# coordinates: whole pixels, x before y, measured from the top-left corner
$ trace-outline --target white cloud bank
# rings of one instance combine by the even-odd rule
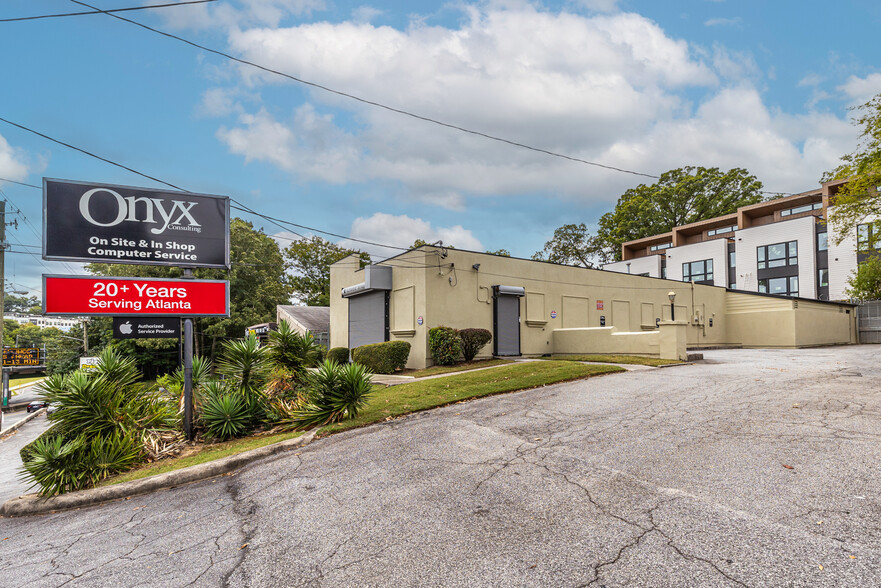
[[[483,251],[483,245],[471,232],[460,225],[448,227],[433,227],[431,223],[419,218],[412,218],[406,215],[393,215],[382,213],[376,213],[367,218],[359,217],[352,224],[350,236],[356,239],[381,243],[408,249],[418,238],[430,243],[441,240],[446,245],[451,245],[460,249]],[[340,242],[342,246],[369,252],[374,261],[395,255],[402,251],[395,249],[365,244],[360,242],[344,240]]]
[[[633,13],[588,15],[553,13],[524,2],[464,5],[465,20],[458,28],[427,26],[416,21],[405,31],[363,22],[315,23],[286,28],[262,27],[232,29],[228,38],[233,51],[247,59],[334,88],[457,125],[585,159],[655,174],[684,165],[746,167],[773,190],[798,191],[815,187],[820,175],[853,146],[856,133],[846,120],[816,111],[796,116],[766,106],[759,88],[761,73],[751,57],[730,52],[721,46],[701,50],[666,34],[655,22]],[[247,161],[267,161],[300,180],[339,184],[386,180],[404,185],[409,198],[457,210],[465,208],[468,197],[546,193],[564,199],[610,202],[641,179],[551,157],[444,128],[313,89],[310,100],[286,113],[258,106],[247,109],[218,94],[213,107],[217,112],[237,113],[237,121],[218,130],[218,138]],[[283,79],[241,67],[241,83],[250,91],[264,84],[286,83]],[[881,82],[871,76],[847,82],[845,91],[856,97]],[[614,9],[614,2],[586,2],[596,9]],[[346,123],[340,122],[340,110],[346,111]]]
[[[26,154],[21,150],[10,145],[4,137],[0,134],[0,177],[16,181],[23,181],[27,178],[28,172],[28,165],[26,162]]]

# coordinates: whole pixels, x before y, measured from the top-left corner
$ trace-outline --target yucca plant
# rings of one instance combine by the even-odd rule
[[[259,389],[264,384],[272,369],[270,354],[270,348],[261,346],[255,335],[251,334],[246,338],[224,342],[220,358],[217,364],[218,372],[224,376],[235,381],[241,390],[247,392]]]
[[[295,330],[285,321],[280,321],[277,330],[269,334],[270,353],[273,361],[278,366],[297,373],[302,374],[306,368],[317,366],[321,363],[323,354],[322,352],[323,346],[317,342],[311,332],[307,331],[303,334]]]
[[[82,455],[82,449],[86,443],[86,436],[80,436],[66,442],[62,437],[50,437],[40,438],[35,441],[31,449],[31,459],[25,462],[19,476],[24,481],[39,484],[41,496],[50,496],[87,487],[90,480],[87,474],[87,468]]]
[[[293,416],[292,421],[296,428],[303,429],[335,423],[347,418],[354,418],[366,404],[372,391],[371,373],[363,366],[356,364],[347,364],[342,366],[331,360],[326,360],[316,372],[310,375],[307,400]]]
[[[253,421],[253,417],[251,409],[246,402],[245,395],[223,382],[213,381],[206,384],[204,388],[205,392],[200,419],[207,432],[210,436],[224,440],[241,435],[248,431]]]

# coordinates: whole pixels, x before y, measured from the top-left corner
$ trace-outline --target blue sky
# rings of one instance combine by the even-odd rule
[[[771,190],[797,192],[815,188],[822,174],[856,145],[857,131],[849,122],[847,108],[881,92],[880,58],[875,38],[881,19],[878,2],[656,1],[605,0],[452,2],[303,0],[222,0],[214,3],[126,13],[127,17],[313,82],[435,119],[596,162],[652,174],[686,165],[748,168]],[[4,57],[0,115],[192,191],[230,195],[259,211],[332,232],[400,246],[419,238],[530,257],[565,222],[595,223],[624,190],[648,180],[546,156],[397,115],[238,65],[104,15],[0,23],[0,51]],[[38,185],[46,177],[148,186],[157,184],[0,123],[0,177]],[[78,270],[15,253],[7,257],[7,277],[19,287],[38,293],[40,273]],[[0,18],[83,10],[69,1],[3,1]],[[4,194],[40,232],[40,191],[0,181]],[[12,243],[40,243],[23,218],[10,233]],[[93,0],[101,8],[132,6],[137,2]],[[271,235],[280,229],[253,219]]]

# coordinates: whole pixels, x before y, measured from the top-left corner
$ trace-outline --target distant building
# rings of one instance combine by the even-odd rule
[[[330,307],[282,305],[278,305],[277,310],[277,323],[285,321],[294,329],[302,333],[310,331],[317,342],[329,348],[330,340]]]
[[[74,317],[49,317],[37,315],[27,315],[13,314],[11,315],[4,315],[4,319],[16,321],[19,325],[28,324],[32,324],[41,328],[52,327],[56,328],[64,332],[68,332],[72,327],[82,323],[86,319]]]
[[[827,221],[834,206],[835,195],[847,179],[825,183],[818,189],[739,208],[735,213],[673,228],[670,232],[624,243],[622,247],[622,261],[604,265],[603,270],[725,287],[729,289],[821,300],[842,300],[846,298],[847,281],[861,262],[881,248],[881,235],[874,236],[872,224],[861,225],[838,245],[829,237]]]

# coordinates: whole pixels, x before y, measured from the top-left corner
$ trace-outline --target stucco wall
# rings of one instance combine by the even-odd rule
[[[555,329],[552,333],[552,352],[558,354],[600,354],[609,353],[616,354],[659,355],[659,334],[658,330],[643,332],[619,332],[613,327],[591,327],[593,328]]]

